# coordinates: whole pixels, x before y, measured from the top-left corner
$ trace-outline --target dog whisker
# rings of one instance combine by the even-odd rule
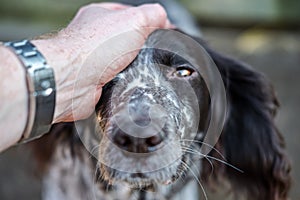
[[[187,165],[189,164],[187,164],[183,161],[181,159],[182,166],[183,164],[186,168],[187,169],[190,171],[199,185],[201,189],[203,192],[203,194],[205,198],[205,200],[208,200],[208,198],[204,188],[200,180],[193,170],[192,169],[192,168]]]
[[[216,148],[209,144],[199,140],[184,139],[181,139],[182,143],[183,142],[187,141],[193,143],[198,143],[206,146],[211,148],[211,149],[215,151],[224,159],[225,159],[225,156]]]
[[[214,167],[213,162],[209,159],[210,158],[204,157],[209,163],[211,167],[211,171],[210,176],[212,176],[214,171]],[[192,161],[191,161],[192,163],[194,162]],[[194,163],[194,165],[195,165],[195,164]]]
[[[186,147],[181,147],[184,149],[181,149],[185,152],[186,152],[198,155],[202,157],[214,160],[224,164],[232,168],[241,173],[244,173],[244,171],[227,162],[218,158],[211,156],[203,154],[200,152],[190,148]]]

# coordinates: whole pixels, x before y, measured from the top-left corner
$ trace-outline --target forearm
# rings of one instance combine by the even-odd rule
[[[1,90],[0,97],[1,101],[0,124],[0,151],[1,151],[14,144],[21,138],[25,128],[28,116],[28,91],[26,83],[26,72],[24,68],[15,53],[14,53],[8,48],[1,45],[0,48],[1,75],[0,84]],[[74,76],[72,73],[76,73],[74,60],[77,56],[69,48],[66,52],[61,46],[68,47],[62,39],[51,38],[50,39],[36,40],[31,41],[43,55],[47,61],[47,62],[54,70],[57,88],[56,93],[56,107],[53,122],[57,122],[61,121],[66,117],[64,111],[68,109],[72,96],[68,91],[72,92],[72,85],[67,85],[65,84],[67,77]]]
[[[0,69],[1,73],[0,86],[1,90],[0,95],[1,106],[0,119],[0,151],[1,151],[14,144],[21,138],[23,131],[25,127],[28,113],[28,106],[27,108],[28,100],[27,87],[26,85],[25,70],[16,56],[16,55],[7,48],[1,45],[0,48]]]

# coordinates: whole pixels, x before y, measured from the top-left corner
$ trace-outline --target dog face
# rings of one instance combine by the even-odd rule
[[[290,165],[284,151],[284,142],[274,123],[274,118],[278,104],[272,88],[265,77],[245,64],[219,54],[206,47],[205,48],[217,67],[226,90],[227,104],[226,120],[218,142],[208,156],[199,156],[202,140],[206,135],[207,125],[211,122],[209,118],[212,113],[212,100],[208,92],[209,88],[204,80],[206,75],[201,71],[201,67],[209,65],[207,53],[200,51],[196,51],[183,39],[174,35],[169,35],[164,31],[160,30],[153,33],[148,39],[144,48],[130,66],[109,83],[105,87],[97,108],[98,119],[103,132],[99,153],[100,169],[103,178],[110,183],[125,182],[137,188],[151,187],[157,184],[167,184],[172,183],[185,172],[190,170],[193,162],[201,171],[202,179],[206,181],[218,179],[223,176],[228,179],[235,191],[245,191],[249,198],[262,199],[285,199],[290,185]],[[166,43],[176,50],[171,52],[149,47],[158,46],[162,43]],[[213,178],[209,177],[211,164],[214,164]],[[232,165],[244,172],[237,171]],[[221,164],[215,161],[224,160]],[[202,159],[202,166],[198,161]],[[221,151],[224,156],[219,156]]]
[[[193,140],[201,141],[203,137],[209,108],[209,98],[207,87],[197,67],[175,52],[152,48],[158,42],[158,38],[172,36],[173,46],[180,46],[181,51],[188,52],[189,50],[176,34],[170,34],[166,31],[160,30],[151,35],[137,57],[128,67],[104,87],[97,111],[100,124],[104,133],[101,142],[99,153],[99,160],[105,164],[100,166],[104,178],[110,182],[119,181],[124,181],[135,187],[147,187],[158,184],[170,184],[183,174],[190,164],[192,154],[188,151]],[[200,54],[198,58],[205,65],[205,54]]]

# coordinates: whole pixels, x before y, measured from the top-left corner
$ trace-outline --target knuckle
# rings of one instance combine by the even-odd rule
[[[78,11],[79,14],[80,12],[80,14],[84,12],[85,12],[85,11],[88,7],[90,5],[85,5],[81,7],[80,7]]]
[[[95,7],[96,4],[94,3],[89,3],[91,4],[87,4],[83,6],[79,9],[79,12],[83,12],[93,7]]]
[[[152,5],[156,7],[157,15],[162,18],[166,18],[167,16],[167,14],[163,6],[157,3],[156,4]]]
[[[128,14],[132,19],[133,20],[134,20],[137,26],[143,26],[147,25],[148,21],[148,19],[145,13],[140,9],[136,7],[135,7],[128,9]]]

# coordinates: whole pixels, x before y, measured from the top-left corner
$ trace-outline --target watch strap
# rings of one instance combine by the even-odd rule
[[[8,47],[16,54],[23,65],[26,71],[26,80],[28,91],[28,117],[26,126],[22,136],[21,141],[27,141],[36,138],[49,131],[53,118],[55,106],[56,90],[55,80],[54,73],[53,69],[48,65],[44,57],[30,41],[26,40],[15,42],[8,42],[3,45]]]

